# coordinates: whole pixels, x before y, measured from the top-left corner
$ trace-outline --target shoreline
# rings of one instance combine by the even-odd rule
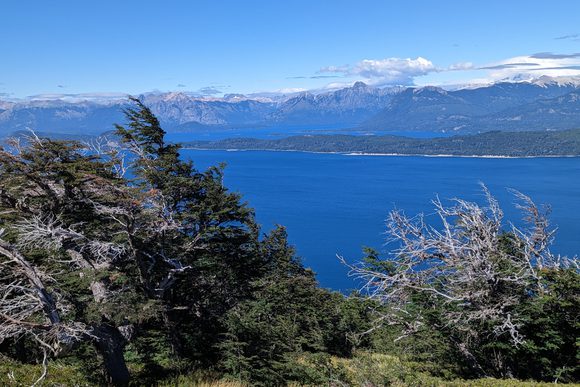
[[[290,150],[284,149],[243,149],[229,148],[219,149],[205,148],[183,147],[184,150],[211,151],[242,152],[292,152],[301,153],[324,154],[336,154],[346,156],[366,156],[399,157],[411,157],[454,158],[470,158],[493,159],[520,159],[543,158],[580,158],[580,155],[543,155],[521,156],[497,155],[467,155],[445,154],[423,154],[389,153],[375,153],[357,152],[323,151]]]

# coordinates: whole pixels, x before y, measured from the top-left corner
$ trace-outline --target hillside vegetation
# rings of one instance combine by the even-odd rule
[[[184,147],[196,149],[226,149],[324,152],[417,155],[493,156],[527,157],[550,156],[580,156],[580,129],[575,130],[532,132],[487,132],[482,134],[423,139],[394,136],[313,135],[295,136],[281,139],[269,140],[246,138],[227,139],[213,142],[205,141],[196,141],[184,143]]]
[[[302,366],[313,375],[319,375],[319,381],[306,383],[290,382],[290,386],[320,385],[343,386],[395,386],[400,387],[413,386],[463,387],[467,385],[475,387],[543,387],[554,386],[553,382],[522,381],[490,378],[478,379],[448,379],[432,376],[416,363],[401,360],[391,355],[367,353],[363,352],[349,358],[328,357],[321,362],[302,360]],[[161,387],[172,387],[176,386],[193,387],[251,387],[254,383],[241,381],[212,372],[196,372],[159,378],[154,382]],[[57,361],[49,366],[47,377],[41,385],[88,386],[96,384],[95,380],[88,377],[81,367],[63,363]],[[41,366],[18,363],[10,360],[3,359],[0,369],[0,383],[4,386],[32,385],[42,370]],[[131,385],[151,384],[151,379],[140,379],[137,373]],[[568,386],[580,386],[572,383]]]
[[[527,227],[518,229],[503,220],[503,212],[484,186],[486,203],[478,204],[457,199],[450,203],[433,202],[442,228],[429,227],[421,216],[410,218],[398,210],[388,215],[387,235],[399,244],[385,256],[365,247],[361,261],[342,260],[365,285],[359,293],[346,295],[319,287],[314,273],[304,266],[288,241],[284,226],[263,234],[249,205],[223,185],[223,166],[202,171],[180,157],[181,146],[165,142],[165,132],[152,112],[136,98],[126,112],[127,125],[117,125],[116,135],[120,142],[89,143],[35,137],[12,139],[0,152],[0,384],[5,385],[220,385],[224,386],[333,385],[435,385],[526,386],[517,380],[571,383],[580,381],[578,359],[580,280],[576,260],[553,256],[548,249],[554,234],[544,212],[522,193],[513,192],[527,220]]]

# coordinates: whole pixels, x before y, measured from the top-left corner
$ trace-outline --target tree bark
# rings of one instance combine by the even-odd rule
[[[105,370],[110,383],[115,386],[128,386],[130,378],[128,369],[125,362],[123,350],[126,342],[123,336],[116,327],[107,324],[103,324],[95,328],[93,333],[98,339],[95,343],[97,349],[103,358]]]

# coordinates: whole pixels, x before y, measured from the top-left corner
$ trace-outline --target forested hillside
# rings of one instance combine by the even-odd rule
[[[346,295],[319,287],[314,273],[302,265],[281,225],[265,235],[256,222],[254,212],[239,194],[230,192],[223,184],[224,167],[218,166],[202,171],[180,157],[181,146],[167,142],[159,121],[142,102],[134,98],[126,112],[126,124],[115,127],[119,142],[86,143],[29,136],[11,140],[0,152],[0,382],[4,385],[184,385],[217,380],[229,381],[233,385],[434,385],[490,384],[505,385],[505,379],[569,382],[579,382],[578,354],[580,285],[577,261],[551,255],[549,246],[554,234],[544,213],[526,196],[514,191],[529,224],[522,230],[509,225],[493,196],[483,187],[487,200],[483,205],[460,200],[450,203],[435,202],[435,210],[443,221],[440,229],[428,227],[421,217],[409,218],[397,210],[388,216],[387,235],[397,242],[387,256],[365,247],[362,260],[344,256],[343,261],[360,280],[361,292]],[[578,137],[577,132],[567,132],[560,141]],[[321,149],[337,148],[340,138]],[[394,144],[401,139],[384,138]]]
[[[273,140],[267,140],[248,138],[234,138],[211,142],[207,141],[195,141],[184,143],[184,147],[196,149],[276,150],[291,151],[358,153],[394,154],[407,155],[446,155],[469,156],[505,156],[520,157],[543,156],[580,156],[580,129],[574,130],[551,132],[501,132],[497,131],[471,135],[424,139],[396,136],[362,136],[340,135],[316,135],[294,136],[286,138]]]

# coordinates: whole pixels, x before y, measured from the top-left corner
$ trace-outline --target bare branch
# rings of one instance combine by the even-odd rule
[[[472,326],[484,321],[491,323],[496,336],[508,334],[513,345],[520,345],[525,341],[519,331],[520,325],[512,311],[519,302],[519,296],[531,291],[544,292],[541,277],[543,268],[557,268],[577,265],[577,260],[553,256],[549,250],[555,230],[551,229],[547,217],[547,211],[541,211],[529,197],[517,191],[511,191],[519,202],[518,207],[524,214],[525,228],[519,228],[512,224],[506,231],[503,226],[503,213],[498,202],[483,184],[482,188],[486,201],[486,206],[456,198],[451,200],[451,205],[445,205],[437,196],[433,201],[439,227],[428,225],[423,215],[410,218],[401,211],[393,210],[387,218],[387,241],[393,248],[386,258],[369,262],[350,264],[342,256],[338,257],[350,270],[350,274],[364,282],[361,290],[373,299],[378,300],[388,307],[388,315],[380,320],[392,324],[399,324],[402,328],[401,338],[413,333],[423,323],[419,314],[411,315],[407,312],[407,307],[412,301],[413,295],[423,294],[438,302],[443,308],[443,319],[449,327],[464,335],[463,351],[467,356],[470,347],[465,343],[475,342],[479,333]]]

